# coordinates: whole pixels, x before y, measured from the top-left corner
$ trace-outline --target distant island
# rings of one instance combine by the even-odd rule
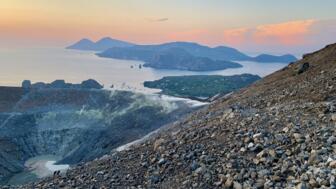
[[[251,60],[256,62],[263,63],[270,63],[274,62],[279,63],[288,63],[297,61],[296,57],[292,55],[288,54],[280,56],[276,56],[265,54],[261,54],[261,55],[251,58]]]
[[[120,40],[109,38],[111,37],[105,37],[96,42],[94,42],[89,39],[87,39],[85,38],[70,46],[66,47],[66,49],[84,50],[87,51],[103,51],[113,47],[127,47],[134,46],[135,44]]]
[[[101,53],[96,54],[101,57],[105,57],[121,59],[134,60],[140,60],[145,62],[144,66],[159,69],[172,69],[194,71],[205,71],[222,70],[230,68],[238,68],[243,66],[234,62],[222,60],[214,60],[207,57],[201,57],[195,56],[191,54],[187,51],[182,48],[175,47],[164,49],[152,49],[142,48],[138,46],[127,48],[111,48]]]
[[[32,84],[30,80],[24,80],[22,83],[22,88],[26,90],[35,89],[103,89],[104,86],[97,82],[96,80],[92,79],[87,79],[89,80],[82,81],[80,84],[66,83],[65,80],[56,80],[50,83],[39,82],[33,83]]]
[[[279,56],[264,54],[254,57],[249,56],[236,49],[230,47],[222,46],[215,47],[213,48],[195,43],[189,42],[174,42],[155,45],[138,45],[128,42],[114,39],[106,37],[100,40],[95,43],[87,39],[83,39],[72,46],[66,47],[69,49],[101,51],[96,54],[101,57],[128,60],[137,60],[145,62],[144,66],[160,69],[172,69],[194,71],[206,71],[221,70],[231,68],[238,68],[243,66],[233,61],[250,61],[262,63],[288,63],[296,61],[296,57],[290,54]]]
[[[210,99],[218,95],[221,96],[237,90],[241,88],[245,87],[258,80],[261,79],[259,76],[250,74],[242,74],[240,75],[227,76],[211,75],[204,75],[182,76],[173,76],[163,77],[162,79],[154,81],[148,81],[144,82],[144,86],[150,88],[161,89],[163,94],[174,96],[194,99],[204,101],[211,101]]]

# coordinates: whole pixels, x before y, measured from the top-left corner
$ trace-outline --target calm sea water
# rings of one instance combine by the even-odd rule
[[[28,79],[34,82],[42,81],[45,82],[50,82],[57,79],[63,79],[68,82],[77,83],[90,78],[95,79],[108,88],[112,85],[116,88],[121,89],[126,89],[135,90],[141,92],[145,92],[152,91],[143,87],[143,81],[159,79],[165,76],[196,75],[202,74],[209,75],[229,75],[247,73],[257,74],[262,77],[271,73],[284,67],[286,65],[281,63],[263,64],[252,62],[239,62],[245,67],[236,69],[228,69],[219,71],[203,72],[198,72],[171,70],[158,70],[150,68],[144,68],[140,69],[139,65],[144,63],[137,61],[130,61],[102,58],[98,57],[92,52],[87,52],[72,50],[68,50],[60,48],[36,48],[32,49],[20,49],[0,50],[0,86],[19,86],[23,80]]]

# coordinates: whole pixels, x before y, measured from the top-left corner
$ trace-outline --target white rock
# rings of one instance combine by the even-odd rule
[[[330,161],[329,166],[332,168],[336,168],[336,160],[335,160],[331,162]]]
[[[287,133],[289,130],[288,126],[287,128],[286,126],[284,129],[283,127],[283,132]]]
[[[332,158],[328,157],[327,162],[328,163],[332,162],[334,160]]]
[[[336,122],[336,114],[332,114],[331,119]]]
[[[253,137],[254,138],[258,138],[263,134],[261,133],[256,133],[258,134],[254,134]]]

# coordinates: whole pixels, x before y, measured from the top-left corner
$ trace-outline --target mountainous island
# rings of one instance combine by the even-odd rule
[[[262,78],[258,77],[260,76],[249,74],[244,74],[240,75],[229,76],[209,75],[204,75],[182,76],[173,76],[163,77],[162,79],[154,81],[148,81],[144,82],[144,86],[149,88],[162,89],[161,93],[163,94],[180,97],[195,99],[203,101],[211,101],[212,97],[218,96],[222,96],[247,86]]]
[[[103,51],[113,47],[127,47],[134,46],[135,44],[128,42],[120,40],[109,38],[111,37],[105,37],[95,42],[94,42],[89,39],[85,39],[87,38],[82,39],[76,43],[65,48],[67,49],[71,49],[89,51]]]
[[[251,86],[235,92],[229,96],[222,97],[209,105],[174,123],[140,141],[121,150],[112,151],[111,154],[84,164],[77,165],[62,175],[58,174],[27,185],[20,188],[59,188],[63,187],[80,188],[193,188],[306,188],[334,188],[336,184],[335,178],[336,174],[336,132],[335,128],[336,120],[336,43],[319,51],[305,55],[302,59],[260,80]],[[12,135],[18,135],[17,131],[29,132],[25,129],[12,131],[7,125],[9,139],[13,139]],[[36,118],[27,117],[24,125],[32,124]],[[5,140],[1,147],[16,144]],[[20,107],[27,107],[30,103],[23,103]],[[8,119],[8,115],[3,115],[3,119]],[[40,126],[45,127],[43,120]]]
[[[289,63],[297,60],[295,56],[287,54],[288,55],[278,56],[264,54],[254,57],[249,56],[231,47],[219,46],[213,48],[195,43],[189,42],[174,42],[155,45],[136,45],[132,43],[122,41],[109,38],[104,38],[95,43],[87,39],[84,39],[74,45],[67,47],[70,49],[102,51],[96,54],[101,57],[129,60],[137,60],[145,62],[144,66],[160,69],[173,69],[195,71],[206,71],[221,70],[231,68],[238,68],[243,66],[233,61],[251,61],[263,63]]]
[[[176,47],[164,49],[149,49],[138,47],[122,48],[112,48],[101,53],[97,53],[98,56],[103,57],[132,60],[138,60],[146,62],[143,66],[148,67],[159,69],[172,69],[194,71],[206,71],[221,70],[231,68],[236,68],[243,67],[239,64],[234,62],[222,60],[214,60],[207,57],[198,57],[191,54],[185,50],[181,48]]]

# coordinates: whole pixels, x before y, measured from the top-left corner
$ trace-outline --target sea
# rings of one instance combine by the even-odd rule
[[[96,52],[72,50],[57,47],[47,48],[27,48],[5,49],[0,49],[0,86],[20,86],[23,80],[30,80],[33,82],[51,82],[58,79],[63,79],[67,82],[74,83],[79,83],[84,80],[90,79],[94,79],[101,83],[107,89],[111,88],[123,90],[130,90],[138,92],[149,93],[155,92],[155,90],[149,89],[143,86],[144,81],[150,81],[159,79],[166,76],[201,75],[231,75],[247,73],[255,74],[263,77],[286,66],[286,64],[278,63],[238,62],[244,66],[242,68],[228,69],[216,71],[209,71],[201,72],[174,70],[161,70],[143,67],[144,62],[113,59],[107,58],[102,58],[95,55]]]

